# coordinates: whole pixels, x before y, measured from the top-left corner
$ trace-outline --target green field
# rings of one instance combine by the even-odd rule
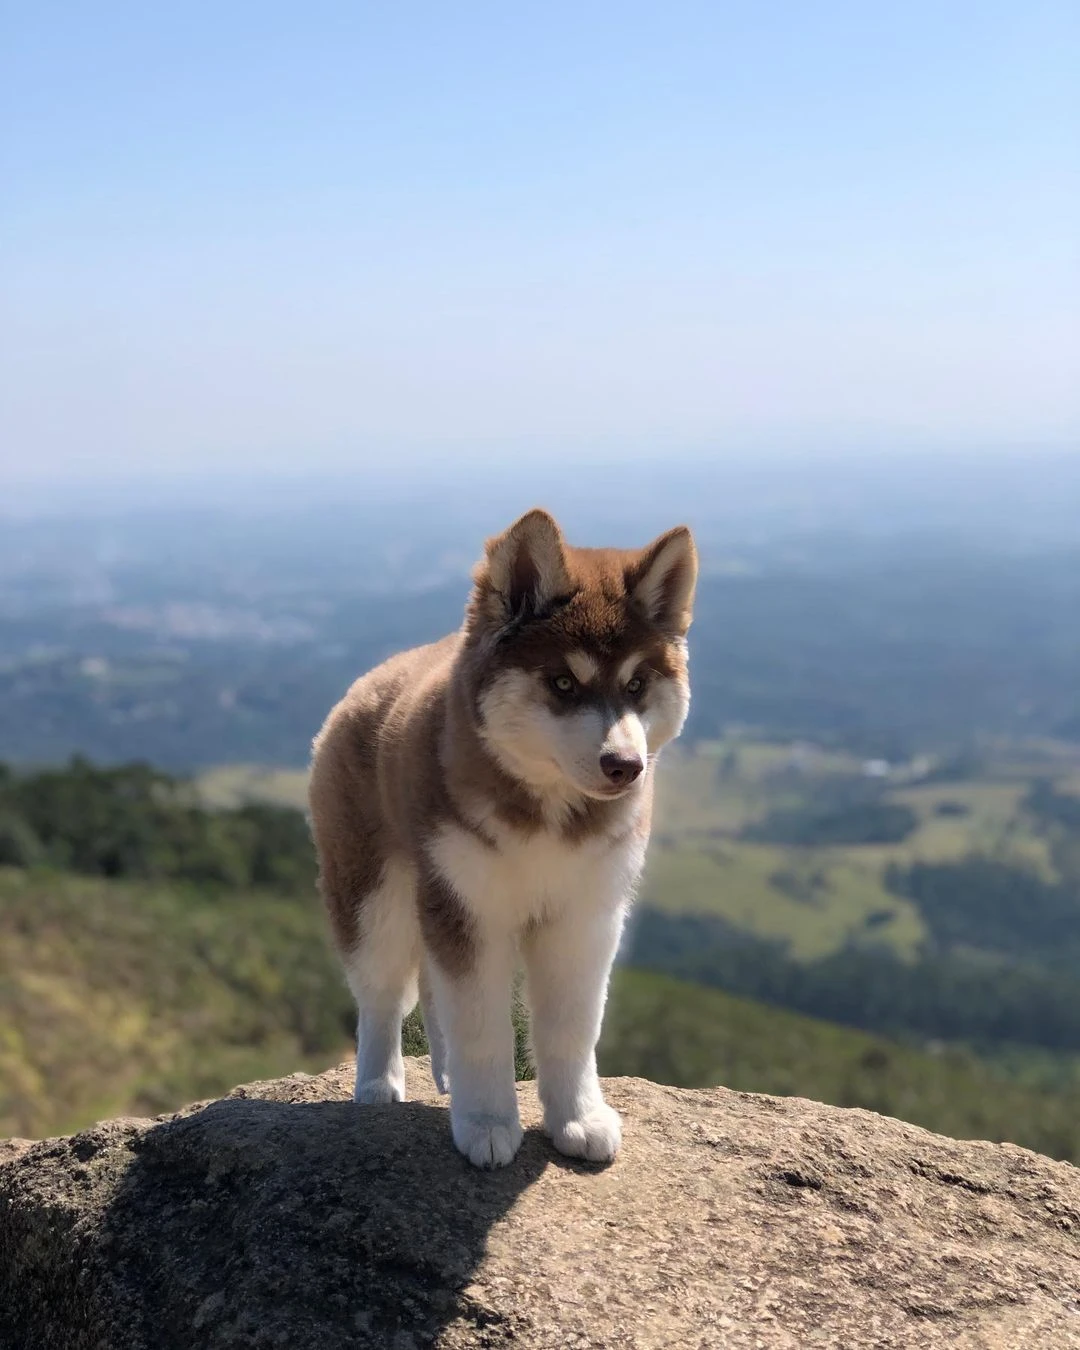
[[[1049,841],[1023,807],[1030,784],[1053,770],[1059,791],[1076,791],[1080,775],[1071,771],[1077,752],[1061,746],[1053,759],[1043,746],[1039,755],[1026,748],[996,747],[975,781],[919,782],[909,766],[901,766],[872,788],[880,802],[910,807],[918,822],[909,837],[894,843],[827,844],[796,847],[748,841],[741,834],[776,809],[803,807],[845,785],[859,785],[862,766],[849,756],[740,741],[671,748],[659,763],[656,822],[641,900],[668,913],[713,913],[758,936],[786,940],[793,954],[810,960],[869,937],[909,958],[927,937],[917,907],[886,889],[883,874],[888,863],[954,862],[976,855],[1034,871],[1049,880],[1057,878]]]
[[[759,936],[786,940],[795,955],[809,959],[838,949],[848,938],[864,935],[872,924],[875,940],[888,941],[904,954],[913,951],[923,936],[922,924],[913,905],[884,891],[880,868],[845,851],[809,858],[775,847],[719,841],[707,846],[691,843],[653,846],[641,892],[641,900],[669,913],[714,913]]]

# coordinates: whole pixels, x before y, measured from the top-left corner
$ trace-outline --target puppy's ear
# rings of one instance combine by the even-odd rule
[[[473,570],[478,596],[483,598],[485,610],[490,618],[503,622],[540,612],[553,600],[568,593],[571,588],[561,531],[551,515],[539,508],[527,512],[503,533],[487,542],[485,559]]]
[[[627,571],[627,587],[634,601],[654,624],[665,632],[684,637],[692,621],[692,607],[698,568],[697,553],[690,530],[685,526],[677,526],[659,537],[642,552],[638,560]]]

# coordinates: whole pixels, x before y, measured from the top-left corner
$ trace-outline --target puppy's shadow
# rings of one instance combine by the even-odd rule
[[[539,1131],[529,1130],[513,1164],[487,1173],[471,1167],[453,1148],[446,1109],[417,1102],[365,1107],[348,1102],[288,1103],[234,1097],[148,1130],[137,1142],[137,1151],[106,1214],[93,1265],[110,1318],[121,1308],[126,1325],[95,1328],[84,1343],[149,1347],[281,1347],[302,1350],[429,1344],[455,1320],[491,1321],[464,1292],[483,1255],[490,1229],[553,1160],[550,1143]]]

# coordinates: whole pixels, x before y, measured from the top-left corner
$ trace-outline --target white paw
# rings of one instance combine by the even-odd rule
[[[621,1143],[621,1121],[617,1112],[605,1103],[601,1103],[583,1116],[559,1123],[547,1123],[548,1131],[556,1148],[565,1155],[595,1162],[610,1162],[616,1155]]]
[[[455,1145],[474,1165],[483,1168],[501,1167],[510,1163],[516,1154],[522,1141],[523,1131],[519,1121],[514,1117],[468,1116],[456,1119],[452,1114],[452,1132]]]
[[[354,1100],[359,1103],[368,1104],[383,1104],[402,1101],[404,1097],[403,1086],[389,1077],[380,1077],[357,1083],[354,1093]]]

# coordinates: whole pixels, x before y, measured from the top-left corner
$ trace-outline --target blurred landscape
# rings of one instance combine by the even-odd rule
[[[686,734],[662,758],[651,858],[613,989],[601,1056],[602,1072],[801,1095],[888,1112],[955,1135],[1006,1139],[1080,1162],[1080,539],[1080,460],[1070,455],[984,455],[791,465],[757,460],[591,467],[525,479],[503,467],[465,495],[445,469],[413,487],[249,494],[242,505],[10,506],[0,529],[0,934],[0,1133],[48,1134],[124,1111],[160,1111],[256,1077],[325,1066],[350,1052],[352,1008],[325,938],[303,808],[307,747],[324,714],[357,674],[395,650],[456,627],[482,540],[536,500],[554,508],[574,542],[637,545],[681,518],[695,526],[704,563],[691,642],[694,701]]]

